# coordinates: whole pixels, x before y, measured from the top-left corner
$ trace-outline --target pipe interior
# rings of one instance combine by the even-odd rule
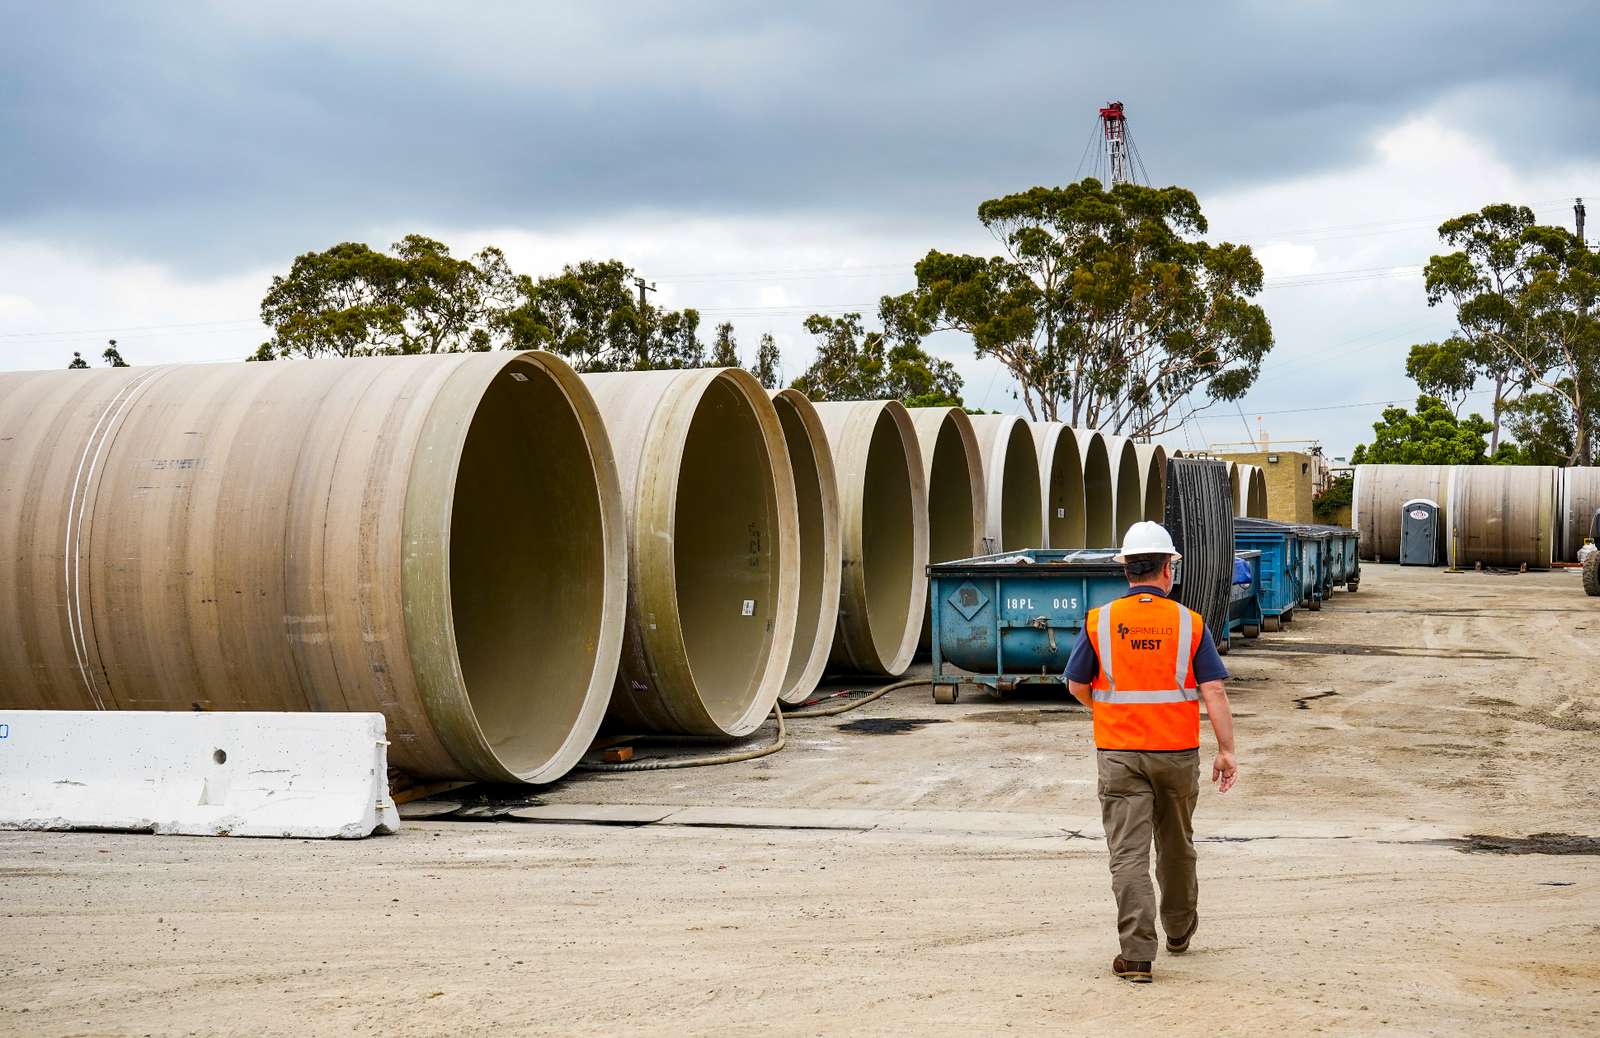
[[[1108,457],[1102,445],[1095,441],[1099,449],[1091,449],[1086,453],[1083,471],[1085,498],[1085,547],[1106,548],[1118,546],[1114,530],[1113,493]]]
[[[868,621],[875,653],[879,660],[892,660],[900,650],[913,606],[911,590],[915,583],[914,535],[916,518],[907,451],[898,425],[886,408],[878,414],[870,443],[864,479],[862,522],[862,565]]]
[[[1084,476],[1077,446],[1066,434],[1057,437],[1050,464],[1049,521],[1049,547],[1054,548],[1081,548],[1086,546]]]
[[[689,425],[679,471],[674,522],[674,575],[679,615],[687,658],[699,696],[711,717],[724,728],[737,723],[750,708],[770,654],[778,588],[776,557],[777,521],[776,487],[759,419],[749,400],[730,381],[718,378],[707,387]]]
[[[940,562],[971,557],[975,541],[972,478],[964,441],[955,422],[947,418],[941,425],[935,443],[928,492],[930,504],[929,521],[930,562]]]
[[[1006,446],[1002,477],[1001,552],[1040,547],[1043,543],[1043,525],[1041,491],[1037,455],[1031,433],[1025,422],[1012,422]]]
[[[817,640],[823,634],[817,630],[821,619],[824,569],[827,559],[824,525],[822,490],[815,448],[807,428],[796,406],[781,395],[773,398],[783,431],[788,455],[794,475],[800,535],[800,592],[794,641],[784,682],[785,689],[792,688],[804,673]],[[830,630],[825,636],[831,641],[832,634]]]
[[[1117,470],[1117,485],[1115,499],[1116,519],[1115,540],[1119,543],[1129,528],[1143,519],[1143,492],[1135,453],[1130,449],[1124,451]]]
[[[471,421],[462,451],[452,502],[450,537],[450,588],[454,633],[467,696],[485,738],[507,768],[521,775],[545,765],[562,747],[577,722],[594,680],[594,647],[601,639],[606,560],[601,536],[573,536],[573,532],[601,528],[600,492],[583,428],[558,382],[535,363],[520,359],[507,365],[491,382]]]

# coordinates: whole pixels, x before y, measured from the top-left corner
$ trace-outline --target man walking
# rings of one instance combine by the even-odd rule
[[[1069,691],[1092,712],[1098,771],[1098,788],[1118,916],[1121,951],[1111,967],[1118,978],[1149,984],[1157,949],[1156,900],[1150,877],[1149,851],[1154,841],[1160,897],[1159,914],[1171,954],[1186,952],[1198,926],[1196,856],[1192,840],[1192,817],[1199,791],[1200,700],[1204,700],[1218,746],[1211,779],[1227,792],[1236,779],[1232,719],[1223,679],[1229,676],[1201,617],[1168,597],[1174,582],[1173,565],[1180,557],[1166,528],[1151,521],[1131,526],[1116,561],[1124,565],[1130,587],[1127,596],[1089,612],[1066,669]]]

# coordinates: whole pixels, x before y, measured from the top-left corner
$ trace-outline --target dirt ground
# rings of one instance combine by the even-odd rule
[[[920,1034],[1065,1033],[1600,1034],[1600,855],[1490,853],[1468,836],[1600,835],[1600,606],[1570,573],[1494,575],[1368,567],[1360,589],[1229,655],[1242,777],[1233,793],[1203,792],[1198,813],[1202,923],[1191,954],[1157,960],[1155,985],[1131,987],[1108,976],[1116,936],[1086,716],[1048,698],[935,706],[923,690],[906,689],[842,718],[792,722],[783,754],[727,767],[637,775],[581,775],[545,792],[519,819],[411,821],[399,836],[348,843],[0,832],[0,1034]]]

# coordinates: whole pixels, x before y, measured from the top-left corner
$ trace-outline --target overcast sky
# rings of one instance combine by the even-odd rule
[[[993,252],[974,215],[982,199],[1077,177],[1101,103],[1122,99],[1151,181],[1194,188],[1211,222],[1211,237],[1255,245],[1270,278],[1262,298],[1279,343],[1241,409],[1221,404],[1166,440],[1181,447],[1244,439],[1261,422],[1273,440],[1317,438],[1338,455],[1366,436],[1382,402],[1415,395],[1402,370],[1406,346],[1448,333],[1449,314],[1426,307],[1418,268],[1435,248],[1439,221],[1497,200],[1531,204],[1544,221],[1570,224],[1573,196],[1600,196],[1600,75],[1590,54],[1595,14],[1583,4],[1272,2],[1077,5],[1068,3],[544,4],[110,4],[0,0],[0,369],[59,366],[115,336],[133,363],[241,359],[266,337],[255,314],[268,281],[298,254],[350,239],[383,246],[414,230],[440,237],[462,252],[497,243],[520,270],[539,275],[584,258],[619,257],[659,283],[661,302],[733,321],[747,353],[764,330],[778,336],[790,377],[804,369],[812,347],[799,322],[808,312],[874,311],[878,296],[912,287],[911,264],[929,248]],[[1016,410],[1008,377],[950,334],[929,344],[961,367],[971,405]]]

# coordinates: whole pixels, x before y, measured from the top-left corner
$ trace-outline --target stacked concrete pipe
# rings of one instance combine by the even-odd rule
[[[1041,547],[1044,543],[1043,509],[1039,460],[1033,437],[1027,422],[1015,415],[984,415],[972,417],[972,421],[983,463],[983,477],[987,495],[986,509],[985,548],[989,553]]]
[[[909,412],[897,401],[858,401],[815,404],[832,450],[839,491],[842,546],[842,574],[838,620],[830,661],[830,670],[898,676],[909,666],[918,645],[927,595],[928,530],[928,497],[917,433]]]
[[[626,590],[625,527],[617,471],[605,430],[589,392],[566,364],[548,353],[494,353],[0,374],[0,564],[0,622],[0,707],[60,709],[381,711],[387,719],[390,763],[421,778],[546,782],[566,772],[592,740],[606,706],[621,646]]]
[[[1246,497],[1242,488],[1243,476],[1240,463],[1227,462],[1230,487],[1230,498],[1235,517],[1240,517],[1244,515],[1243,503]]]
[[[929,503],[929,562],[935,563],[971,557],[982,553],[986,506],[981,457],[972,423],[965,411],[958,407],[913,408],[908,411],[916,431]],[[931,649],[931,621],[925,608],[919,647],[923,652]]]
[[[1165,505],[1167,474],[1167,454],[1165,448],[1158,444],[1134,444],[1143,491],[1144,506],[1143,517],[1146,521],[1165,522]]]
[[[1267,487],[1265,471],[1258,466],[1252,466],[1251,478],[1248,487],[1246,515],[1252,518],[1268,518],[1268,506]]]
[[[1033,422],[1031,427],[1039,460],[1043,508],[1044,547],[1053,548],[1080,548],[1086,546],[1085,493],[1082,457],[1075,431],[1060,422]]]
[[[1548,466],[1464,465],[1452,467],[1448,494],[1449,508],[1446,519],[1448,562],[1453,567],[1489,566],[1549,569],[1555,555],[1555,520],[1557,504],[1557,468]]]
[[[1142,480],[1136,450],[1131,440],[1115,435],[1105,437],[1111,477],[1113,483],[1114,527],[1114,542],[1120,544],[1129,527],[1144,519],[1144,484]]]
[[[1368,561],[1396,561],[1399,556],[1402,528],[1402,505],[1417,498],[1431,500],[1439,505],[1448,524],[1452,465],[1419,465],[1363,464],[1355,467],[1352,491],[1352,524],[1359,534],[1360,559]]]
[[[1596,511],[1600,509],[1600,467],[1568,467],[1562,474],[1559,515],[1562,534],[1561,559],[1567,562],[1577,562],[1577,554],[1589,532],[1591,522]]]
[[[766,390],[747,371],[715,368],[590,374],[582,376],[603,416],[616,453],[629,537],[628,615],[609,716],[620,727],[672,733],[738,737],[756,730],[786,686],[800,597],[800,554],[795,482],[779,416]]]
[[[1073,429],[1080,450],[1084,483],[1085,545],[1091,548],[1117,547],[1120,543],[1115,530],[1115,490],[1105,438],[1097,430]]]
[[[793,646],[780,700],[790,704],[802,702],[813,693],[827,665],[837,620],[841,574],[841,548],[838,491],[833,459],[822,422],[811,402],[796,389],[784,389],[771,394],[784,435],[795,484],[799,535],[800,592]]]

